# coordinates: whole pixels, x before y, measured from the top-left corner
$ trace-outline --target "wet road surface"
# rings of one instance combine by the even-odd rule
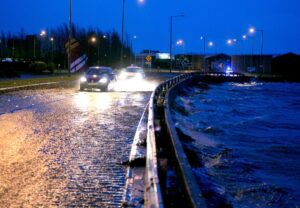
[[[126,167],[121,163],[128,160],[129,153],[136,127],[143,111],[149,100],[152,89],[136,92],[132,90],[105,93],[93,91],[89,92],[80,92],[77,87],[65,89],[45,89],[17,91],[0,95],[0,207],[116,207],[120,207],[124,188]]]

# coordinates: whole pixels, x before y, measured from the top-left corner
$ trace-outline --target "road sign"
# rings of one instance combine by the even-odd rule
[[[147,62],[151,62],[152,60],[152,58],[149,54],[147,57],[146,55],[146,60]]]

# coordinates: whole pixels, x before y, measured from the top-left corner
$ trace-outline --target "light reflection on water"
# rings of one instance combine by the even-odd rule
[[[183,133],[195,139],[193,145],[197,147],[199,156],[206,170],[199,170],[204,180],[209,180],[226,190],[225,195],[228,201],[235,207],[297,207],[300,203],[300,164],[299,160],[300,152],[300,84],[294,83],[253,83],[227,83],[219,85],[210,85],[208,89],[191,88],[176,99],[177,109],[173,114]],[[211,145],[210,140],[216,144]]]
[[[104,110],[106,110],[110,108],[112,104],[112,97],[110,94],[106,93],[102,93],[96,92],[97,93],[84,92],[80,92],[74,96],[74,99],[76,106],[80,109],[84,111],[89,111],[89,109]]]

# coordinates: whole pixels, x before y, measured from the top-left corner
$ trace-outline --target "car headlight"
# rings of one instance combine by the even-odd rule
[[[121,79],[125,79],[127,76],[128,75],[124,72],[121,72],[120,75],[119,75]]]
[[[108,82],[108,79],[105,77],[104,77],[100,79],[99,82],[104,84]]]
[[[80,82],[86,82],[87,81],[86,77],[81,77]]]
[[[139,72],[136,76],[136,78],[141,79],[143,78],[143,75],[140,73]]]

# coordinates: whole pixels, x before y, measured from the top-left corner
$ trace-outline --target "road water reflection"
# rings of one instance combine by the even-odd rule
[[[136,126],[149,99],[151,91],[135,92],[112,92],[106,93],[94,91],[82,92],[74,89],[66,89],[28,90],[0,95],[0,207],[65,207],[74,206],[81,207],[85,206],[94,207],[120,207],[124,185],[126,166],[121,164],[128,159],[130,149]]]

